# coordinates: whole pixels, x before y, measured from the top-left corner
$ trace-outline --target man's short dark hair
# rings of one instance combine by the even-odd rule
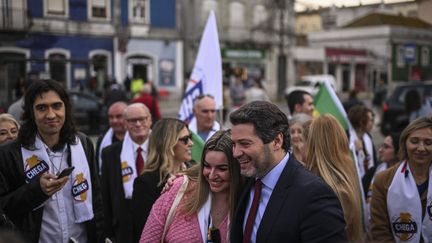
[[[26,92],[24,99],[24,103],[23,124],[21,127],[18,137],[19,140],[24,147],[31,148],[35,141],[35,137],[37,133],[37,127],[35,122],[35,118],[33,110],[33,105],[37,97],[44,93],[50,91],[54,91],[60,98],[63,102],[65,106],[65,121],[60,131],[59,144],[57,145],[72,144],[76,143],[75,136],[77,131],[72,114],[72,109],[68,94],[58,81],[51,80],[42,80],[38,81],[33,81],[29,86]]]
[[[266,144],[274,140],[279,133],[282,133],[283,137],[283,143],[282,147],[285,151],[289,151],[290,144],[289,125],[288,120],[285,114],[275,105],[269,102],[263,101],[256,101],[248,103],[242,106],[238,109],[230,114],[230,121],[232,125],[245,124],[253,124],[255,132],[260,139]]]
[[[290,113],[293,114],[295,110],[295,105],[298,104],[303,105],[304,101],[305,103],[304,95],[308,95],[312,97],[313,96],[309,93],[305,91],[301,90],[294,90],[296,91],[292,91],[286,98]]]

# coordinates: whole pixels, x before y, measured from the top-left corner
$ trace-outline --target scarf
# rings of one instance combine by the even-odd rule
[[[209,193],[208,199],[198,212],[198,214],[197,215],[201,233],[203,242],[207,242],[208,224],[210,223],[208,222],[209,216],[211,209],[211,193]]]
[[[75,223],[81,223],[87,221],[93,218],[92,193],[92,187],[89,167],[85,152],[80,139],[76,136],[77,144],[75,145],[70,145],[71,164],[75,167],[71,175],[72,183],[71,192],[74,198],[74,205]],[[21,149],[24,167],[24,172],[27,184],[44,173],[49,171],[49,165],[48,161],[50,161],[49,157],[43,143],[37,135],[34,143],[35,150],[29,150],[23,147]]]
[[[366,132],[363,136],[363,140],[365,148],[367,152],[369,159],[368,157],[368,161],[367,168],[369,169],[375,165],[374,156],[374,147],[373,142],[371,136],[367,133]]]
[[[133,191],[133,183],[135,179],[138,175],[135,163],[136,159],[134,156],[135,152],[133,142],[128,132],[126,132],[124,139],[122,143],[122,149],[120,155],[122,179],[125,196],[126,199],[131,199]],[[140,146],[144,147],[148,146],[148,138],[145,143]]]
[[[429,168],[429,177],[426,210],[424,219],[422,221],[422,206],[416,183],[409,167],[408,163],[405,161],[399,166],[388,190],[387,199],[388,214],[394,238],[398,242],[420,242],[421,235],[426,242],[432,242],[432,184],[432,167]]]
[[[99,175],[103,174],[102,173],[102,160],[101,158],[102,154],[102,150],[106,147],[112,144],[113,129],[111,127],[105,134],[102,140],[99,148],[98,161],[99,171]]]

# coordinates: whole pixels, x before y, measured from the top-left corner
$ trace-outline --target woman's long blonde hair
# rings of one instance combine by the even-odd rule
[[[349,242],[361,242],[364,238],[364,231],[362,218],[361,199],[361,192],[356,170],[349,147],[347,135],[342,127],[336,119],[330,115],[322,115],[312,121],[308,132],[307,143],[306,167],[314,173],[322,178],[330,186],[337,196],[342,206],[346,223],[346,231]]]
[[[160,177],[159,185],[163,184],[167,178],[169,174],[173,172],[175,168],[174,153],[174,148],[178,141],[181,131],[185,128],[187,128],[187,124],[179,119],[171,118],[164,118],[155,123],[152,129],[149,140],[147,161],[146,161],[143,173],[155,171],[159,171]]]

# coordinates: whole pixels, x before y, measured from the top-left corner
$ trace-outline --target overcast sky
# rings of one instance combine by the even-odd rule
[[[327,7],[333,5],[333,4],[339,7],[343,5],[346,6],[355,6],[360,4],[361,2],[363,5],[370,4],[374,4],[379,3],[382,1],[380,0],[296,0],[295,3],[295,7],[296,11],[302,11],[306,9],[307,8],[312,8],[310,9],[316,8],[319,6]],[[405,2],[413,1],[415,0],[384,0],[384,3]]]

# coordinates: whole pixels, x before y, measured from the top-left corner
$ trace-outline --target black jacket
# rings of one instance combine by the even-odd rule
[[[122,243],[128,243],[133,242],[133,224],[131,208],[131,200],[125,198],[120,158],[123,142],[118,142],[106,147],[102,151],[102,175],[101,179],[102,189],[102,194],[104,202],[104,216],[105,214],[104,230],[106,234],[113,242]]]
[[[290,158],[282,172],[273,190],[258,228],[256,240],[257,243],[268,242],[327,242],[331,243],[346,242],[345,225],[342,209],[338,199],[330,187],[320,178],[308,171],[290,156]],[[240,197],[238,206],[235,212],[234,218],[231,222],[230,235],[230,242],[242,242],[243,234],[243,224],[247,205],[250,193],[250,189],[254,183],[254,179],[248,179],[244,190]]]
[[[0,146],[0,203],[4,212],[11,220],[26,238],[32,242],[38,242],[43,214],[43,207],[33,210],[44,202],[49,198],[42,190],[40,186],[39,178],[33,179],[30,183],[26,183],[24,172],[22,155],[20,142],[16,140]],[[92,187],[92,198],[94,217],[92,220],[86,222],[86,226],[88,237],[88,242],[103,242],[103,222],[102,199],[100,191],[100,187],[94,161],[94,151],[92,141],[81,133],[78,135],[83,145],[86,155],[90,170]],[[70,156],[68,156],[68,164],[71,165]]]
[[[140,176],[135,179],[134,183],[134,187],[132,199],[132,206],[134,226],[134,231],[135,239],[139,240],[145,224],[153,205],[160,195],[163,187],[165,183],[165,181],[160,185],[159,185],[160,178],[159,171],[154,172],[146,172]]]

